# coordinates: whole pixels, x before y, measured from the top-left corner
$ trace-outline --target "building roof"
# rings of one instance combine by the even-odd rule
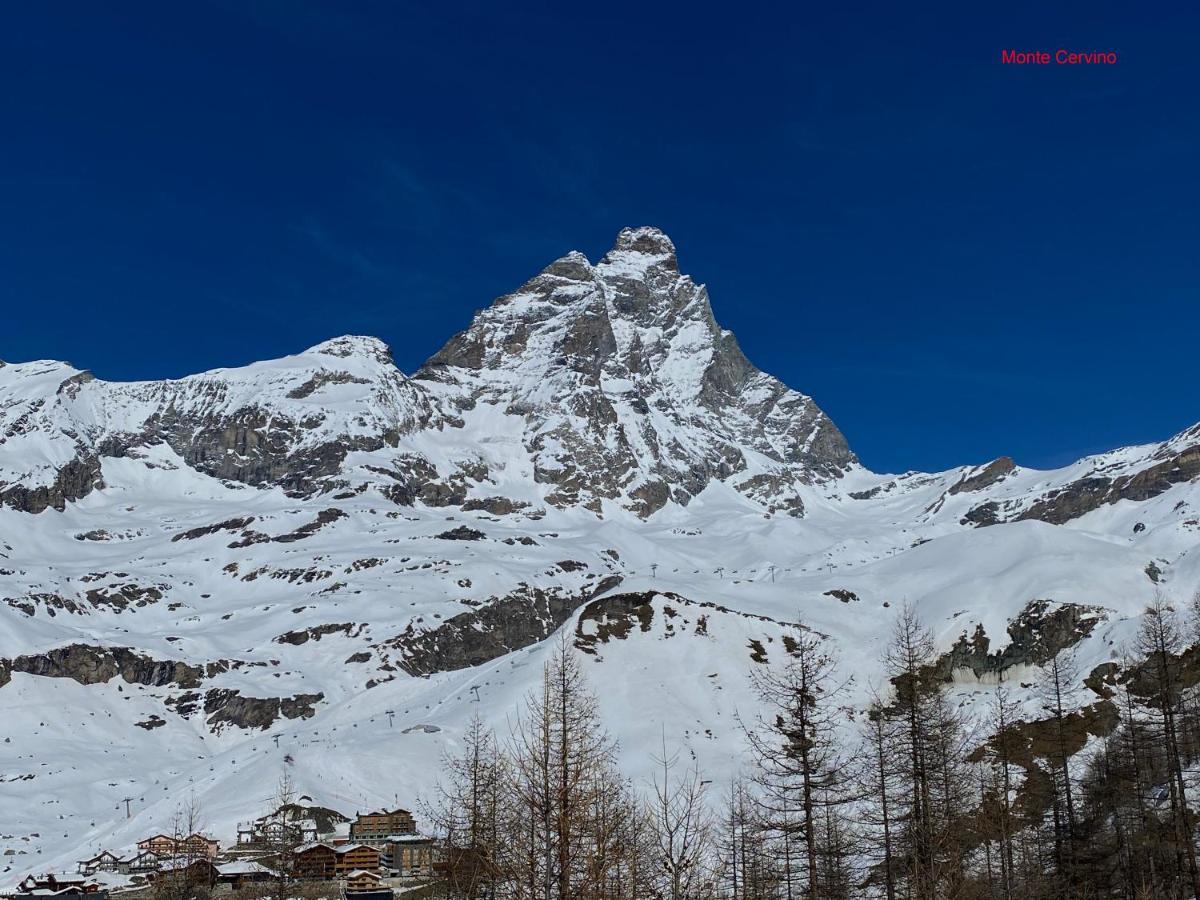
[[[388,843],[418,843],[431,842],[434,838],[417,833],[405,834],[389,835],[386,839]]]
[[[377,881],[381,880],[381,876],[376,873],[366,870],[358,869],[347,874],[346,878],[351,879],[361,877],[368,877]]]
[[[160,859],[160,870],[165,871],[175,871],[190,868],[188,867],[199,865],[207,865],[212,866],[212,862],[208,858],[201,856],[193,858],[183,857],[169,857]]]
[[[81,892],[88,885],[71,885],[55,890],[48,888],[33,888],[25,893],[36,896],[47,896],[49,897],[70,894],[75,894]]]
[[[84,864],[107,858],[117,859],[116,855],[112,852],[108,850],[103,850],[93,856],[80,861],[80,862]]]
[[[173,837],[160,833],[155,834],[143,839],[137,843],[140,844],[159,839],[175,842],[184,842],[198,839],[207,843],[215,844],[219,842],[200,833],[195,832],[186,836]]]
[[[276,875],[275,871],[253,860],[239,860],[216,866],[219,875],[230,876],[262,874]]]
[[[337,853],[342,854],[356,849],[363,848],[371,850],[375,850],[377,849],[366,844],[360,843],[354,843],[350,844],[340,845],[332,848]]]

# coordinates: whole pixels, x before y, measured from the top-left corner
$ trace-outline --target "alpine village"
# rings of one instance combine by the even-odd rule
[[[221,895],[236,898],[296,897],[389,900],[398,892],[414,898],[430,895],[430,887],[437,882],[433,839],[418,832],[413,814],[401,808],[359,813],[352,819],[328,809],[291,802],[286,778],[280,781],[283,801],[275,811],[238,825],[236,843],[226,847],[197,829],[201,814],[193,799],[186,802],[167,833],[149,835],[131,847],[102,849],[77,863],[76,871],[27,875],[9,899],[61,898],[65,900],[107,900],[111,897],[175,900]]]

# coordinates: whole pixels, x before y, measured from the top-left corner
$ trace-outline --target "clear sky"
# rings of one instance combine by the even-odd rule
[[[1050,466],[1118,445],[1162,439],[1200,419],[1196,345],[1200,330],[1200,11],[1187,3],[597,3],[237,2],[226,3],[5,3],[0,20],[0,359],[61,358],[109,379],[158,378],[287,354],[339,333],[374,333],[390,343],[400,368],[410,372],[483,307],[571,248],[599,257],[622,225],[657,224],[675,239],[683,269],[709,286],[718,321],[736,332],[750,360],[821,403],[868,466],[878,470],[937,469],[1011,453],[1023,465]],[[1115,50],[1113,66],[1002,66],[1002,49]]]

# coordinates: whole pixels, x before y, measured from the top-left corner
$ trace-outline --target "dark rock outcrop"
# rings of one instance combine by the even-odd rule
[[[1177,484],[1192,480],[1200,475],[1200,444],[1170,455],[1161,461],[1137,472],[1115,478],[1099,475],[1083,478],[1038,500],[1018,516],[1019,520],[1035,519],[1054,524],[1063,524],[1102,506],[1123,500],[1142,501],[1158,496]]]
[[[315,704],[323,700],[323,693],[301,694],[285,698],[259,698],[242,696],[238,690],[224,689],[212,689],[205,693],[203,709],[209,725],[218,731],[222,726],[231,725],[248,729],[266,729],[281,716],[288,719],[309,718],[315,715]]]
[[[87,451],[82,451],[58,470],[56,477],[51,484],[28,487],[19,483],[8,485],[0,483],[0,506],[7,506],[22,512],[40,513],[49,508],[64,510],[67,503],[83,498],[93,491],[103,487],[99,456]]]
[[[12,673],[22,673],[44,677],[69,678],[86,685],[107,682],[119,676],[128,683],[155,686],[173,685],[184,689],[199,686],[204,674],[200,668],[180,661],[158,660],[124,647],[109,647],[81,644],[73,644],[41,653],[20,656],[10,660],[0,659],[0,686],[9,683]]]
[[[1014,462],[1010,457],[1002,456],[975,471],[969,475],[965,475],[947,491],[950,495],[981,490],[1002,480],[1014,471],[1016,467]]]
[[[443,540],[470,541],[476,541],[485,539],[486,535],[481,531],[463,525],[434,536]]]
[[[461,506],[463,511],[482,511],[497,516],[508,515],[529,507],[529,503],[499,496],[467,499]]]
[[[236,531],[246,528],[254,522],[254,517],[244,517],[231,519],[206,526],[199,527],[175,534],[171,539],[173,543],[182,540],[191,540],[218,533],[225,530]]]
[[[999,651],[990,653],[990,638],[979,625],[970,639],[964,634],[949,651],[938,660],[937,670],[944,679],[949,680],[955,670],[968,669],[977,677],[1000,673],[1015,665],[1043,665],[1062,651],[1074,646],[1088,636],[1106,614],[1102,608],[1037,599],[1030,602],[1008,625],[1009,644]]]
[[[273,542],[282,543],[294,542],[308,538],[327,525],[347,516],[345,512],[335,507],[331,507],[321,511],[314,520],[290,532],[272,538]]]
[[[352,623],[334,623],[317,626],[313,626],[302,630],[290,631],[273,638],[276,643],[287,644],[298,646],[308,642],[309,640],[320,641],[323,636],[340,633],[349,636],[355,627]]]
[[[456,615],[430,631],[418,631],[411,625],[404,633],[384,643],[384,647],[399,649],[403,655],[401,667],[414,676],[455,670],[481,664],[545,639],[567,620],[579,606],[619,585],[622,580],[619,576],[608,576],[585,593],[572,594],[558,589],[544,589],[526,586],[503,598],[497,598],[478,609]]]
[[[984,527],[997,524],[1001,521],[1000,514],[1000,505],[995,501],[988,501],[971,509],[963,517],[960,523]]]

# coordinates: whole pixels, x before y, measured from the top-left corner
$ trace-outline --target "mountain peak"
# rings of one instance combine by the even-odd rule
[[[652,266],[658,266],[677,272],[678,268],[675,245],[664,232],[654,226],[625,227],[619,232],[612,248],[600,263],[603,268],[627,268],[643,271]]]
[[[553,505],[582,505],[599,512],[601,500],[617,500],[641,515],[649,515],[673,499],[684,505],[713,481],[741,475],[737,489],[778,509],[801,513],[800,484],[837,477],[856,461],[842,435],[812,400],[755,368],[744,356],[732,334],[715,323],[706,289],[678,271],[674,242],[656,227],[623,228],[611,250],[593,267],[581,253],[565,255],[515,291],[496,300],[427,362],[415,378],[445,384],[462,409],[484,401],[524,417],[528,448],[540,483],[559,485],[546,499]]]
[[[304,355],[321,355],[335,357],[344,359],[354,357],[370,359],[380,363],[393,364],[390,349],[386,343],[377,337],[358,335],[343,335],[322,342],[307,349]]]
[[[625,227],[618,233],[613,250],[626,250],[656,255],[675,253],[675,245],[668,235],[659,228],[652,226]]]

